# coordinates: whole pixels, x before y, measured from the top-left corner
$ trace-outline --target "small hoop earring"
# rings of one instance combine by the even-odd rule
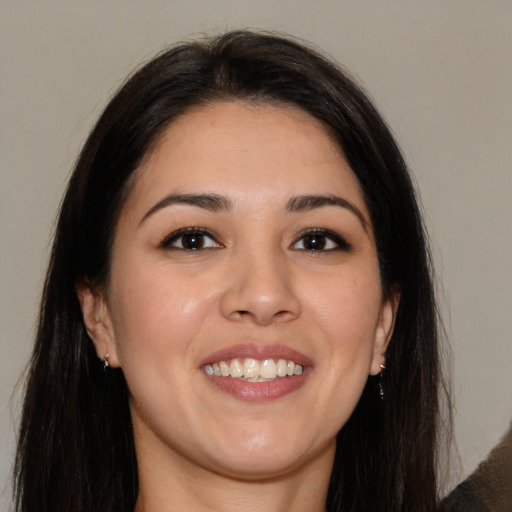
[[[382,384],[382,374],[383,372],[380,373],[379,384],[379,395],[381,400],[384,400],[384,392]],[[386,369],[384,365],[381,364],[379,365],[382,370],[384,370]]]

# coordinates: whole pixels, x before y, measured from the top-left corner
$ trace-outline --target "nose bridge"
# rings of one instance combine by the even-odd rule
[[[293,285],[286,256],[278,246],[260,241],[260,244],[250,244],[235,252],[230,270],[230,278],[222,300],[223,314],[231,320],[246,321],[252,321],[261,325],[266,325],[278,321],[288,321],[300,315],[300,303],[294,292]]]

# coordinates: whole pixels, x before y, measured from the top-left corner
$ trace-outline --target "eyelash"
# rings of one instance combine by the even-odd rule
[[[212,248],[219,248],[224,247],[217,240],[217,236],[208,229],[197,227],[187,227],[176,231],[167,236],[159,245],[161,248],[166,249],[180,250],[190,252],[194,252]],[[327,229],[317,229],[309,229],[302,232],[298,235],[297,239],[291,246],[297,250],[311,252],[315,252],[350,251],[352,247],[342,236],[337,233]],[[188,248],[183,246],[183,240],[186,235],[200,237],[200,244],[204,245],[206,237],[214,243],[206,247],[202,246],[193,248]],[[307,237],[319,239],[319,243],[325,246],[318,248],[296,248],[297,244],[306,242]],[[325,248],[329,241],[335,244],[335,247]],[[173,245],[181,239],[181,247]]]
[[[300,242],[304,243],[307,237],[315,238],[313,237],[321,238],[325,244],[327,240],[333,242],[335,247],[328,248],[308,249],[304,248],[299,250],[311,252],[322,252],[343,251],[350,252],[352,246],[339,234],[330,230],[321,228],[314,229],[309,229],[300,233],[297,240],[292,247],[294,247]]]
[[[217,236],[208,229],[196,227],[187,227],[176,231],[167,236],[160,244],[160,247],[164,249],[170,249],[181,250],[191,252],[199,251],[211,248],[219,248],[223,246],[216,241]],[[182,239],[187,235],[201,237],[202,243],[204,243],[204,237],[209,238],[215,245],[207,247],[190,248],[174,246],[173,244]]]

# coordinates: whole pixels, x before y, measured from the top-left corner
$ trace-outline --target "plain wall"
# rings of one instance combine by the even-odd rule
[[[512,415],[512,341],[509,329],[512,312],[512,180],[511,165],[512,101],[512,3],[508,0],[430,0],[346,0],[311,1],[307,0],[188,0],[184,2],[161,0],[58,1],[54,0],[0,0],[0,170],[1,174],[0,349],[0,488],[9,475],[13,458],[16,420],[20,408],[19,393],[10,401],[12,391],[29,358],[53,223],[69,170],[87,134],[109,96],[132,69],[167,44],[205,32],[211,34],[227,28],[252,27],[281,30],[314,42],[350,69],[366,87],[396,134],[418,183],[433,244],[439,279],[442,284],[446,324],[454,355],[453,381],[456,406],[456,436],[462,460],[462,476],[470,472],[505,431]],[[2,500],[7,503],[10,490],[5,488]]]

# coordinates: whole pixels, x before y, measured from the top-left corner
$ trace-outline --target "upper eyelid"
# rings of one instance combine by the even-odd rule
[[[314,234],[323,235],[327,237],[330,237],[346,241],[344,236],[337,232],[333,230],[326,228],[314,227],[312,228],[306,228],[301,230],[295,235],[295,239],[298,240],[303,237],[307,235]]]
[[[342,236],[338,233],[328,228],[316,227],[308,227],[303,229],[302,229],[295,235],[298,237],[313,233],[323,234],[337,236]]]

